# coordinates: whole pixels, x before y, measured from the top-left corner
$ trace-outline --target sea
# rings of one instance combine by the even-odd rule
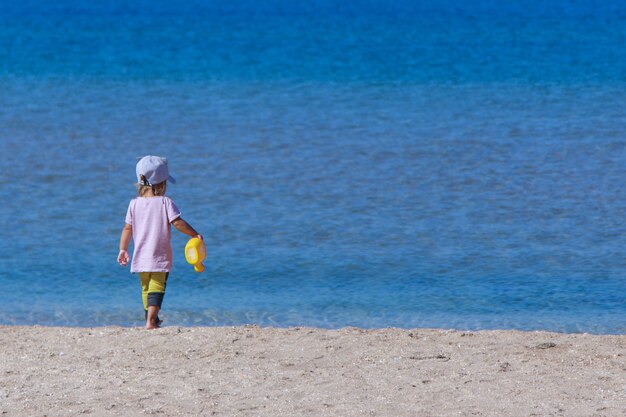
[[[168,326],[230,326],[235,325],[387,328],[506,329],[605,334],[626,334],[626,3],[619,1],[570,0],[393,0],[268,0],[264,1],[82,0],[0,1],[0,325],[91,326],[141,326],[144,318],[138,277],[116,263],[120,235],[129,201],[136,195],[135,163],[143,155],[167,156],[176,184],[168,184],[168,194],[182,211],[182,217],[204,235],[208,251],[205,273],[196,273],[183,256],[188,237],[172,229],[173,264],[161,315]]]

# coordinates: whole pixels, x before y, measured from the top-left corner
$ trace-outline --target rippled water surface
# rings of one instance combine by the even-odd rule
[[[0,201],[0,324],[93,325],[137,325],[143,317],[138,279],[116,264],[119,235],[129,199],[134,196],[134,158],[146,154],[166,155],[178,183],[167,188],[186,219],[205,235],[209,253],[206,273],[196,274],[182,256],[186,237],[174,232],[175,260],[162,312],[167,324],[198,325],[236,324],[387,327],[505,328],[604,333],[626,333],[626,193],[623,186],[626,170],[626,48],[626,7],[551,0],[540,6],[521,1],[505,5],[489,1],[399,2],[392,6],[372,1],[338,5],[333,2],[237,2],[227,5],[210,2],[109,2],[102,4],[64,0],[50,4],[35,0],[15,5],[0,4]]]

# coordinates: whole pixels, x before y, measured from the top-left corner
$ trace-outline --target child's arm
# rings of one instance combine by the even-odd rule
[[[118,255],[118,263],[123,266],[127,265],[130,259],[130,257],[127,251],[132,235],[132,226],[126,223],[125,224],[121,233],[119,248],[121,249]]]
[[[183,220],[180,216],[170,223],[177,229],[177,230],[181,232],[190,236],[200,238],[198,239],[203,240],[203,237],[190,225],[184,220]]]

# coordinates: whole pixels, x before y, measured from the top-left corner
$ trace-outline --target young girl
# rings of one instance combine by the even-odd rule
[[[136,168],[138,183],[138,197],[131,200],[126,215],[125,224],[121,233],[118,263],[123,266],[127,265],[130,259],[127,249],[132,236],[134,241],[134,251],[131,267],[131,273],[139,273],[147,329],[159,328],[161,321],[158,316],[164,296],[167,278],[172,266],[171,225],[181,232],[193,237],[203,238],[198,232],[180,217],[181,213],[172,200],[165,196],[167,182],[176,183],[175,179],[169,175],[167,159],[156,156],[145,156],[138,161]]]

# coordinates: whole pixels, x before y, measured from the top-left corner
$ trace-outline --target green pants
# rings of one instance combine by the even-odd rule
[[[149,306],[157,306],[160,308],[162,303],[165,291],[167,279],[169,274],[168,272],[140,272],[139,274],[142,291],[142,299],[144,308],[147,312]]]

